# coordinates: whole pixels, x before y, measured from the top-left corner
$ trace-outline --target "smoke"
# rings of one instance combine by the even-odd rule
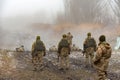
[[[98,24],[94,24],[86,23],[78,25],[72,24],[68,23],[70,24],[65,23],[67,24],[56,25],[46,24],[35,23],[30,26],[28,26],[19,30],[10,30],[12,31],[4,30],[0,31],[2,32],[0,36],[1,37],[2,37],[0,41],[1,46],[0,46],[1,48],[12,49],[12,50],[19,46],[24,45],[25,49],[27,50],[31,50],[32,43],[35,41],[37,35],[40,35],[41,37],[41,39],[45,44],[48,50],[51,46],[55,45],[56,46],[57,46],[62,37],[63,34],[67,34],[70,31],[73,36],[73,44],[75,44],[81,48],[83,47],[83,43],[87,35],[85,35],[89,32],[91,32],[93,37],[94,37],[98,44],[98,40],[99,36],[103,34],[106,35],[107,39],[107,41],[111,43],[114,48],[115,42],[116,37],[120,34],[120,26],[114,26],[114,28],[112,27],[105,27],[104,25]]]
[[[73,44],[75,44],[81,48],[83,47],[83,43],[87,33],[90,32],[91,32],[93,37],[96,39],[96,40],[98,44],[98,40],[99,36],[103,34],[106,35],[108,42],[110,42],[114,47],[116,37],[120,34],[120,26],[117,24],[119,24],[120,16],[119,10],[120,8],[118,0],[112,1],[114,0],[104,0],[100,1],[94,0],[92,2],[89,0],[64,0],[64,6],[62,3],[62,7],[64,7],[64,9],[55,11],[56,12],[48,11],[41,9],[34,12],[34,9],[32,7],[33,11],[33,12],[31,12],[23,13],[25,10],[20,14],[19,15],[17,14],[13,15],[11,10],[11,14],[6,13],[7,15],[7,17],[0,15],[0,38],[1,36],[0,43],[0,48],[14,49],[19,46],[24,45],[26,50],[30,50],[33,42],[35,41],[37,35],[40,35],[41,37],[47,48],[48,50],[51,46],[55,45],[57,46],[63,34],[69,33],[70,31],[73,36]],[[9,11],[10,10],[6,11],[9,12]],[[62,8],[57,8],[60,9]],[[108,11],[105,10],[107,9]],[[106,24],[108,25],[103,25]],[[104,5],[104,9],[103,7]]]

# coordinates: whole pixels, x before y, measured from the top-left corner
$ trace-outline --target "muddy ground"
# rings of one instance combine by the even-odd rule
[[[94,68],[90,68],[88,65],[87,68],[85,64],[84,63],[84,58],[81,52],[72,52],[70,56],[70,69],[68,70],[63,71],[59,70],[59,65],[57,59],[56,52],[47,52],[47,54],[44,58],[44,67],[43,69],[39,71],[35,71],[33,70],[33,66],[31,62],[31,57],[30,52],[17,52],[2,50],[0,50],[0,80],[96,80],[96,72]],[[110,78],[112,80],[120,80],[120,52],[113,52],[112,57],[110,60],[110,65],[108,69],[108,78]]]

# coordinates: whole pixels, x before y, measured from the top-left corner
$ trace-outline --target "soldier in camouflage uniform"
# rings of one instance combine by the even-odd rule
[[[68,69],[69,67],[69,58],[70,50],[70,46],[67,39],[67,36],[64,34],[62,39],[61,40],[58,45],[58,52],[60,59],[60,66],[61,68],[59,69]]]
[[[16,49],[17,52],[24,52],[25,50],[24,51],[24,46],[22,44],[21,47],[17,48]]]
[[[85,57],[86,57],[85,64],[88,64],[90,61],[91,68],[93,65],[93,61],[92,60],[94,56],[94,53],[96,49],[96,42],[92,36],[91,38],[91,33],[89,33],[88,32],[87,37],[85,40],[83,45],[84,49]]]
[[[44,57],[46,53],[46,49],[44,43],[40,40],[40,36],[38,36],[37,35],[36,40],[32,45],[32,60],[34,67],[35,71],[36,70],[42,66],[43,62],[42,63],[43,55]]]
[[[71,33],[69,32],[68,31],[67,38],[68,42],[70,45],[71,48],[72,46],[72,39],[73,37]]]
[[[106,39],[104,35],[101,35],[99,39],[100,43],[99,42],[98,47],[96,51],[96,54],[93,60],[94,64],[95,69],[96,68],[98,76],[98,80],[111,80],[107,78],[107,70],[109,62],[109,60],[111,56],[112,50],[110,44],[109,45],[106,41]]]

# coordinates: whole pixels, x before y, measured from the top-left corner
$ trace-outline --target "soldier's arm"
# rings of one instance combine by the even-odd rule
[[[44,43],[42,41],[42,43],[44,47],[46,52],[46,48]]]
[[[102,56],[102,50],[99,46],[98,49],[97,49],[95,57],[93,61],[95,62],[99,61]]]
[[[35,41],[32,45],[31,52],[32,57],[34,57],[35,47],[34,49],[35,45]]]
[[[108,49],[112,48],[111,47],[109,43],[106,43],[105,47]]]
[[[46,56],[46,48],[44,42],[43,44],[43,40],[42,42],[44,49],[44,55],[42,56]]]
[[[83,48],[84,52],[85,52],[87,45],[86,47],[87,40],[86,38],[83,44]]]
[[[94,38],[94,40],[95,44],[94,49],[95,52],[97,48],[97,44]]]
[[[60,52],[60,44],[61,40],[58,44],[58,55]]]
[[[70,37],[73,38],[73,36]]]
[[[31,52],[34,52],[35,42],[32,44],[32,47]]]

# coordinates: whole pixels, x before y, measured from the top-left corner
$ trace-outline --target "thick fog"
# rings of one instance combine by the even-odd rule
[[[111,43],[114,48],[115,44],[115,40],[119,34],[120,36],[120,1],[118,0],[68,0],[51,0],[53,1],[47,0],[0,0],[0,38],[1,36],[0,43],[0,48],[4,48],[15,49],[15,48],[21,46],[19,45],[24,45],[26,50],[30,50],[31,48],[32,43],[34,42],[37,35],[40,35],[47,48],[47,49],[52,46],[54,45],[58,46],[57,45],[61,38],[62,34],[70,32],[73,34],[73,43],[82,48],[82,46],[83,42],[86,37],[87,32],[91,32],[93,37],[95,37],[95,38],[98,43],[98,38],[101,34],[105,34],[107,36],[107,40]]]

